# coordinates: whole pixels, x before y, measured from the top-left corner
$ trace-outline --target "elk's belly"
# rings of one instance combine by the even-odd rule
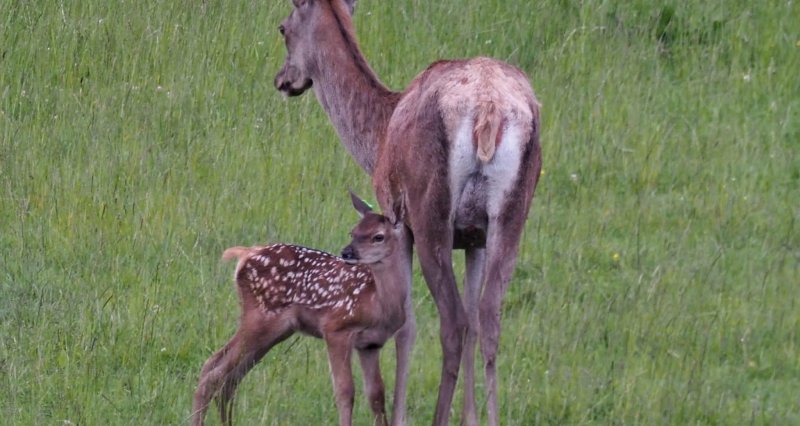
[[[487,177],[476,171],[468,177],[463,190],[454,200],[457,204],[454,213],[454,236],[453,247],[457,249],[478,248],[485,246],[488,217],[486,207],[487,191]]]

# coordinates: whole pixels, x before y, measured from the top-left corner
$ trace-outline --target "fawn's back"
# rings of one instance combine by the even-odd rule
[[[241,258],[236,273],[236,281],[243,300],[252,298],[263,313],[268,316],[280,315],[290,309],[297,322],[297,329],[319,337],[329,321],[335,319],[337,329],[370,313],[364,312],[363,301],[375,295],[375,280],[367,266],[346,263],[341,258],[322,251],[286,244],[273,244],[250,249],[249,254]]]

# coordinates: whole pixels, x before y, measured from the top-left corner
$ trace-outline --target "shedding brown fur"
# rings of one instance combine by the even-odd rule
[[[356,0],[297,1],[280,28],[287,49],[285,61],[274,81],[275,87],[287,96],[298,96],[311,89],[336,129],[345,148],[371,177],[379,205],[387,212],[400,199],[406,207],[407,241],[415,244],[405,246],[407,286],[411,286],[411,259],[413,250],[417,250],[420,268],[439,312],[442,369],[433,425],[448,426],[457,379],[462,368],[464,379],[462,425],[477,426],[479,421],[475,391],[475,350],[479,338],[483,357],[486,398],[486,424],[499,426],[497,359],[502,303],[513,273],[528,213],[541,170],[539,103],[524,71],[499,60],[484,57],[436,61],[419,74],[401,93],[387,88],[370,67],[359,48],[351,18]],[[411,305],[406,320],[396,337],[397,368],[392,426],[406,426],[406,388],[411,350],[417,332]],[[465,275],[463,297],[457,286],[453,266],[453,250],[464,249]]]

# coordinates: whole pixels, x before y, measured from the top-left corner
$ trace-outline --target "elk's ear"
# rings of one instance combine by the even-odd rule
[[[351,16],[353,15],[357,0],[343,0],[346,5],[349,12]]]
[[[358,213],[362,217],[366,215],[366,213],[371,212],[372,208],[363,200],[351,191],[349,191],[351,199],[353,206]]]
[[[401,192],[399,197],[395,198],[389,218],[393,226],[397,227],[403,224],[406,218],[406,213],[405,198],[403,193]]]

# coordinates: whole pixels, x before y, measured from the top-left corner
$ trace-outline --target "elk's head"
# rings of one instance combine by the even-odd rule
[[[351,192],[351,199],[354,207],[361,216],[361,220],[351,231],[352,242],[342,250],[342,258],[347,262],[353,264],[373,264],[383,261],[394,253],[398,248],[403,231],[403,216],[402,203],[397,204],[391,218],[375,213],[367,203]]]
[[[313,85],[313,78],[318,68],[317,62],[319,57],[316,51],[322,47],[319,38],[324,37],[323,27],[335,26],[334,9],[343,10],[352,15],[357,0],[292,0],[293,9],[290,15],[279,25],[278,29],[284,40],[287,52],[284,63],[275,78],[274,83],[275,87],[286,96],[300,96]]]

